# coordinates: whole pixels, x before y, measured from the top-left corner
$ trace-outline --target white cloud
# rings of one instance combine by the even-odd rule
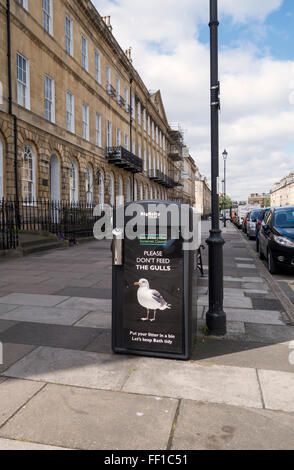
[[[161,89],[169,122],[180,122],[186,131],[186,141],[201,171],[209,177],[210,173],[209,47],[197,40],[199,24],[208,23],[208,0],[159,0],[149,0],[148,4],[140,0],[118,0],[114,3],[107,0],[97,0],[95,3],[101,15],[111,15],[114,34],[123,48],[133,47],[134,64],[148,88],[153,90]],[[229,152],[228,171],[228,190],[235,199],[245,199],[250,192],[268,191],[275,182],[293,169],[294,130],[294,107],[291,103],[291,82],[294,83],[294,62],[277,60],[269,56],[263,57],[255,44],[248,43],[232,49],[227,47],[220,51],[220,70],[222,109],[220,117],[220,154],[225,146]],[[230,15],[235,22],[245,22],[254,20],[262,23],[268,14],[281,6],[283,0],[242,0],[220,0],[220,19],[224,15]]]

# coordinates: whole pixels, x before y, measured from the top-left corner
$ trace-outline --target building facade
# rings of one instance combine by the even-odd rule
[[[206,177],[202,176],[198,168],[196,168],[195,187],[195,206],[197,210],[201,215],[201,216],[205,218],[211,215],[212,210],[211,197],[211,190],[208,184]]]
[[[106,203],[115,204],[116,196],[123,195],[127,201],[142,199],[163,199],[182,200],[182,188],[180,178],[183,160],[183,134],[169,126],[159,90],[151,95],[131,63],[130,51],[123,51],[112,34],[109,17],[103,19],[89,0],[0,0],[0,39],[3,46],[0,50],[0,198],[11,198],[24,199],[27,203],[42,198],[54,201],[84,202],[89,204]]]
[[[269,197],[269,194],[261,193],[263,194],[259,194],[255,193],[257,194],[251,194],[248,198],[248,204],[251,205],[258,205],[262,208],[265,208],[267,205],[267,201]]]
[[[193,207],[195,206],[195,183],[196,173],[197,167],[193,159],[189,154],[189,151],[185,152],[184,148],[183,159],[183,171],[182,175],[183,193],[183,202]]]
[[[271,207],[275,207],[294,206],[294,173],[290,173],[287,177],[283,178],[281,181],[276,183],[270,195],[271,197]]]

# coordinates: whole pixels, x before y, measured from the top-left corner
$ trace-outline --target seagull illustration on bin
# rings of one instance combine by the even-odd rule
[[[133,284],[139,287],[137,294],[138,301],[141,306],[147,309],[147,317],[140,320],[145,321],[151,320],[149,321],[153,322],[156,320],[156,314],[157,310],[163,311],[167,309],[171,309],[172,306],[167,303],[162,296],[158,291],[150,288],[149,280],[144,279],[140,279],[140,281]],[[154,315],[153,319],[149,319],[150,310],[154,310]]]

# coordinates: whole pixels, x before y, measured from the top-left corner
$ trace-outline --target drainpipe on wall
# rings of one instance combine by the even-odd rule
[[[16,224],[18,228],[20,227],[19,206],[18,177],[18,164],[18,147],[17,143],[18,137],[18,126],[17,117],[13,113],[12,104],[13,106],[12,91],[12,83],[11,60],[11,28],[10,5],[10,0],[7,0],[6,3],[7,7],[6,11],[7,15],[7,49],[8,71],[8,111],[9,115],[13,118],[14,140],[14,163],[15,185],[15,189],[16,211]]]
[[[131,76],[130,83],[130,149],[131,153],[133,152],[132,143],[133,143],[132,140],[133,122],[132,111],[133,111],[132,106],[132,89],[133,79]],[[135,201],[135,173],[133,173],[132,176],[132,189],[133,201]]]

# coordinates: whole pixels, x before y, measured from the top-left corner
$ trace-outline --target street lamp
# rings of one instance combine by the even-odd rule
[[[218,186],[219,178],[219,121],[220,99],[220,85],[218,75],[218,4],[217,0],[210,0],[210,52],[211,74],[211,171],[212,193],[212,225],[207,243],[209,247],[209,309],[206,315],[206,323],[210,334],[219,335],[226,335],[226,315],[223,309],[223,299],[224,295],[223,282],[223,250],[224,240],[222,237],[219,222],[219,190]]]
[[[224,164],[224,204],[223,202],[224,208],[224,227],[226,227],[226,163],[228,155],[228,153],[225,149],[222,155],[223,156]]]

